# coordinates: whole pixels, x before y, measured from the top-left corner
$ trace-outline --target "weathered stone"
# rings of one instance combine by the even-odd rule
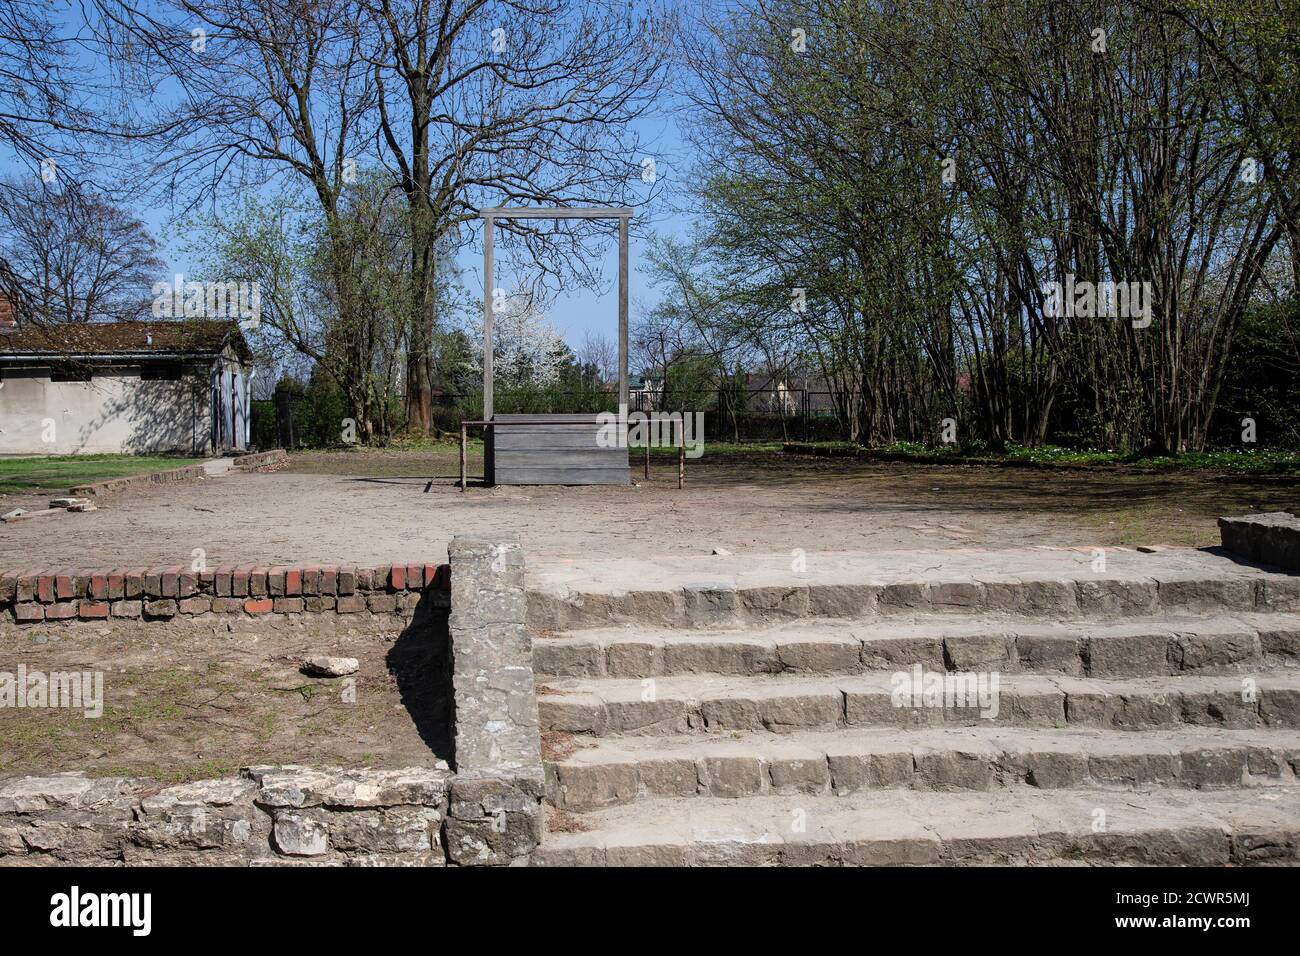
[[[373,854],[428,852],[435,847],[443,816],[439,809],[420,806],[401,806],[379,810],[362,810],[328,814],[327,821],[329,846],[345,852],[360,851]]]
[[[1186,786],[1203,787],[1240,785],[1246,765],[1246,753],[1240,748],[1207,749],[1184,750],[1181,755],[1181,780]]]
[[[356,658],[321,655],[305,658],[301,668],[307,673],[314,676],[333,677],[341,677],[355,673],[359,668],[359,662]]]
[[[1181,670],[1225,669],[1238,664],[1259,662],[1261,654],[1259,639],[1253,632],[1243,630],[1232,632],[1179,633],[1169,647],[1169,656],[1172,663]]]
[[[583,764],[553,764],[548,767],[547,790],[552,803],[559,808],[582,811],[625,803],[635,799],[638,791],[637,766],[631,762],[619,763]]]
[[[1300,518],[1288,512],[1273,512],[1236,517],[1220,517],[1218,521],[1223,547],[1254,562],[1283,568],[1292,571],[1300,571]]]
[[[820,793],[827,789],[830,783],[830,775],[827,758],[817,754],[811,754],[803,757],[775,756],[767,760],[768,772],[772,787],[778,793],[800,792],[805,793]]]
[[[1086,671],[1089,676],[1098,678],[1137,677],[1164,674],[1169,671],[1168,656],[1169,635],[1158,631],[1146,632],[1139,631],[1135,633],[1088,637],[1085,643],[1086,660]]]
[[[448,770],[415,767],[391,770],[349,770],[334,768],[315,769],[288,766],[268,768],[256,767],[244,769],[245,776],[258,784],[256,803],[273,808],[306,808],[320,806],[349,809],[408,805],[440,807],[445,804],[452,775]]]
[[[1014,639],[1015,653],[1021,668],[1028,671],[1080,675],[1083,669],[1079,638],[1071,634],[1029,632],[1017,634]]]
[[[505,865],[528,857],[541,841],[543,826],[540,780],[536,790],[531,790],[531,781],[521,781],[492,777],[458,777],[453,784],[448,814],[444,830],[446,850],[450,861],[462,865]]]
[[[275,819],[273,833],[276,847],[279,851],[291,856],[318,856],[326,853],[329,848],[329,828],[322,813],[318,811],[277,811]]]
[[[735,756],[723,757],[705,757],[701,762],[701,777],[711,795],[719,797],[737,797],[754,795],[761,792],[764,778],[761,761],[757,757]]]

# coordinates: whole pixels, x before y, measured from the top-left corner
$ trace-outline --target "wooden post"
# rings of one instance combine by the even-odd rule
[[[494,375],[493,308],[494,282],[493,265],[494,217],[484,216],[484,333],[483,370],[483,420],[489,422],[493,419],[494,401]]]
[[[460,489],[462,493],[466,490],[467,482],[467,465],[466,461],[467,455],[466,449],[467,443],[467,427],[462,421],[460,429]]]
[[[678,463],[679,467],[678,474],[678,488],[680,489],[684,486],[685,466],[685,450],[684,421],[680,430]]]
[[[628,216],[619,216],[619,330],[618,334],[619,390],[620,410],[626,410],[629,399],[628,315],[629,284],[628,273],[629,268],[628,229]]]

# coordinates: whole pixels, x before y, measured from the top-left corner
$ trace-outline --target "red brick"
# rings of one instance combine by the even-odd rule
[[[181,569],[175,566],[164,568],[160,575],[160,589],[162,596],[170,598],[175,598],[179,596],[179,576]]]
[[[279,597],[273,599],[273,609],[275,613],[301,613],[303,609],[303,599],[299,597]]]
[[[198,577],[196,572],[183,570],[178,577],[178,596],[182,598],[189,598],[196,594],[198,590]]]
[[[236,613],[242,610],[243,603],[240,599],[228,596],[223,597],[215,597],[212,602],[212,611],[215,613]]]
[[[297,568],[288,568],[285,572],[285,587],[284,592],[286,596],[293,596],[302,594],[301,585],[301,570]]]
[[[152,567],[145,570],[143,577],[143,592],[146,597],[158,598],[162,596],[162,579],[163,569],[160,567]]]
[[[337,612],[341,614],[363,612],[366,608],[366,601],[363,595],[357,594],[342,596],[337,597],[336,608]]]
[[[169,599],[158,599],[160,600],[145,601],[143,610],[146,618],[157,617],[171,617],[175,615],[177,611],[177,605],[175,600]]]
[[[379,593],[371,593],[367,599],[367,603],[370,610],[377,613],[388,613],[393,612],[396,608],[396,595]]]
[[[123,595],[125,599],[130,600],[139,599],[143,593],[143,585],[144,569],[134,568],[127,572],[124,579],[124,590]]]
[[[53,573],[47,571],[43,571],[38,575],[37,582],[37,599],[42,603],[52,603],[55,599],[55,577]]]
[[[302,595],[318,595],[320,591],[321,570],[320,566],[313,565],[305,568],[302,574]]]
[[[448,564],[442,564],[437,566],[436,573],[433,583],[436,589],[442,591],[450,591],[450,568]]]
[[[78,612],[78,602],[75,600],[48,605],[45,610],[45,616],[46,620],[65,620],[75,618]]]
[[[407,568],[403,565],[392,565],[389,580],[390,587],[394,590],[405,590],[406,586],[406,574]]]
[[[269,598],[250,598],[244,602],[244,609],[247,613],[255,615],[266,614],[273,612],[273,601]]]
[[[111,601],[123,598],[125,593],[125,580],[127,572],[126,569],[119,568],[110,571],[107,577],[108,597]]]
[[[45,607],[37,603],[32,602],[16,603],[13,610],[15,619],[19,621],[37,621],[44,620],[45,616]]]
[[[407,575],[407,588],[411,590],[419,590],[424,586],[423,571],[423,566],[415,564],[407,565],[406,571]]]
[[[16,593],[18,579],[20,575],[18,571],[6,571],[0,574],[0,603],[9,603],[13,601]]]
[[[79,604],[78,612],[80,617],[84,619],[105,618],[109,616],[110,605],[105,602],[96,602],[85,600],[81,600]]]
[[[212,602],[212,598],[207,596],[195,596],[183,599],[178,602],[178,607],[181,613],[186,614],[198,614],[205,613],[211,610]]]
[[[355,593],[357,581],[357,572],[355,566],[343,566],[339,568],[337,582],[337,593],[340,595],[351,595]]]
[[[269,594],[274,597],[284,596],[285,570],[284,566],[274,566],[268,569],[267,576],[267,589]]]
[[[437,582],[438,566],[430,564],[424,565],[423,583],[426,588],[432,586]]]
[[[219,567],[215,573],[215,594],[222,597],[227,597],[231,596],[233,569],[228,567]]]
[[[55,578],[55,588],[58,599],[63,600],[73,599],[76,595],[75,574],[70,571],[64,571],[57,574]]]
[[[320,587],[320,593],[323,595],[333,595],[337,593],[338,569],[336,566],[325,566],[321,568]]]
[[[15,601],[19,603],[35,601],[39,573],[31,571],[20,572],[15,591],[16,595]]]
[[[232,575],[231,586],[231,592],[232,596],[243,597],[248,595],[248,590],[250,574],[249,569],[245,567],[241,567],[235,569]]]
[[[250,571],[249,586],[249,591],[250,595],[259,597],[268,595],[267,584],[268,569],[264,567],[255,567]]]
[[[88,591],[89,596],[95,600],[103,600],[108,598],[108,583],[106,574],[98,571],[91,573]]]

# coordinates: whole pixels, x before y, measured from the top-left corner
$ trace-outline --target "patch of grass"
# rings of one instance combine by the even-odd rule
[[[781,441],[761,442],[726,442],[704,441],[703,446],[703,457],[736,457],[757,454],[769,454],[780,453],[784,447]],[[678,455],[678,447],[651,447],[652,458],[660,458],[664,457],[676,459]],[[644,455],[641,447],[630,448],[633,460],[639,459]],[[691,451],[688,446],[688,456]]]
[[[787,443],[783,448],[789,453],[890,461],[915,461],[919,463],[987,464],[992,465],[1021,464],[1036,466],[1093,467],[1119,467],[1163,472],[1196,471],[1250,474],[1285,474],[1300,473],[1300,453],[1276,450],[1222,450],[1160,456],[1125,455],[1115,451],[1071,448],[1049,445],[1032,448],[1011,444],[1000,452],[990,449],[982,443],[964,446],[954,445],[928,446],[913,442],[898,442],[875,448],[869,448],[849,442],[818,442],[814,443]]]
[[[0,457],[0,494],[43,489],[63,492],[75,486],[121,477],[173,469],[197,462],[203,459],[185,457],[98,454],[90,455],[15,457]]]

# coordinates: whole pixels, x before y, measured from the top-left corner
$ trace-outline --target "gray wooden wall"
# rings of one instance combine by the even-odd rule
[[[499,485],[594,485],[603,484],[626,485],[631,483],[628,448],[624,447],[601,448],[597,443],[598,426],[595,414],[496,414],[493,422],[523,422],[527,424],[487,429],[485,455],[488,483]],[[589,419],[592,424],[559,424],[562,420]]]

